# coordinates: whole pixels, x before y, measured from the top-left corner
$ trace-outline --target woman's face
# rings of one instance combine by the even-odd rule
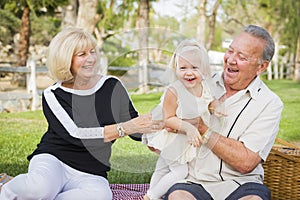
[[[93,47],[92,49],[88,48],[89,49],[82,50],[74,54],[72,58],[71,71],[71,72],[76,79],[88,79],[96,75],[97,71],[96,67],[95,65],[97,61],[97,56],[96,51]]]

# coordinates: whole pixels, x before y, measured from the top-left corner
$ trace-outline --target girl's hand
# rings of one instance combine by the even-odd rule
[[[186,134],[189,140],[190,144],[194,146],[195,147],[200,147],[203,141],[201,136],[197,128],[194,126],[190,124],[185,128],[185,130]]]
[[[161,151],[157,149],[156,149],[153,147],[148,146],[149,150],[151,150],[153,152],[157,153],[159,155]]]
[[[210,113],[218,117],[228,116],[227,115],[225,111],[223,104],[222,106],[222,101],[217,99],[213,100],[208,106],[208,109]]]

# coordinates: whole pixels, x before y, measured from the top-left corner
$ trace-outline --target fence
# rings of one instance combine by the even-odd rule
[[[28,66],[24,67],[0,66],[0,74],[4,75],[10,73],[14,74],[17,73],[21,74],[25,74],[26,78],[26,95],[15,95],[17,94],[12,95],[7,93],[0,95],[0,112],[6,111],[10,113],[10,108],[5,108],[4,101],[13,101],[16,103],[9,103],[9,105],[15,104],[15,105],[19,104],[23,105],[29,103],[24,103],[23,100],[20,104],[21,99],[30,100],[29,110],[36,110],[41,106],[41,102],[40,97],[37,86],[37,75],[43,73],[47,73],[48,69],[44,66],[36,66],[35,60],[28,60],[26,65]],[[101,62],[102,70],[101,74],[106,74],[108,70],[111,71],[123,71],[127,72],[125,76],[120,77],[125,86],[132,89],[137,88],[142,84],[139,77],[139,71],[143,68],[139,66],[127,67],[111,66],[107,67],[107,60],[103,59]],[[146,84],[156,86],[154,87],[162,86],[157,77],[160,76],[165,69],[164,67],[153,65],[148,66],[150,74]],[[24,109],[20,110],[23,111]]]
[[[26,103],[29,110],[35,110],[40,108],[41,104],[40,95],[37,88],[37,82],[36,75],[43,73],[47,73],[48,69],[44,66],[37,67],[34,60],[27,60],[27,67],[18,67],[4,66],[0,66],[0,74],[17,73],[26,74],[26,95],[21,96],[17,95],[6,95],[5,98],[0,97],[0,112],[3,112],[3,110],[7,110],[10,112],[8,108],[3,108],[3,101],[8,101],[12,100],[17,101],[22,98],[24,99],[28,99],[29,103]],[[101,74],[105,74],[109,71],[124,71],[125,75],[119,77],[127,89],[134,90],[138,89],[142,85],[146,83],[147,86],[152,86],[156,88],[163,86],[163,79],[167,78],[169,77],[163,77],[163,73],[166,68],[158,65],[147,65],[148,77],[146,77],[146,80],[140,78],[141,72],[144,68],[140,66],[125,67],[113,66],[107,66],[107,60],[103,59],[101,62],[102,70]],[[223,67],[219,60],[211,60],[210,66],[213,72],[223,70]],[[275,78],[274,72],[269,70],[264,73],[270,81],[273,75]],[[292,72],[287,70],[284,74],[282,70],[278,70],[281,72],[279,78],[282,78],[283,74],[286,76]],[[24,102],[16,102],[13,104],[18,105],[16,104],[24,105]],[[283,64],[281,64],[281,69],[282,68]]]

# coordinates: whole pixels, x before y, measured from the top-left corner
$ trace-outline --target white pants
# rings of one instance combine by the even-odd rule
[[[108,181],[103,177],[81,172],[70,167],[60,161],[55,157],[49,154],[41,154],[33,157],[30,162],[28,172],[27,174],[22,174],[17,176],[3,186],[0,195],[0,200],[97,200],[95,199],[104,200],[112,200],[112,193],[110,189]]]
[[[161,199],[163,195],[167,192],[169,188],[179,181],[184,180],[188,173],[188,165],[186,164],[180,164],[176,162],[173,163],[175,164],[168,165],[160,155],[157,161],[155,170],[151,177],[150,186],[149,190],[147,192],[147,196],[152,200],[157,199]]]

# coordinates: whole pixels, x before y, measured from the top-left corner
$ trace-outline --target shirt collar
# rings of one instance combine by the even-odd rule
[[[260,76],[257,76],[248,86],[246,89],[246,91],[249,91],[250,95],[253,99],[256,99],[261,88],[261,82],[262,82],[260,78]]]
[[[214,95],[216,98],[220,98],[221,96],[225,94],[226,90],[224,84],[223,76],[223,72],[219,72],[212,75],[212,88],[216,88],[215,91]],[[245,94],[246,94],[248,91],[251,98],[256,99],[260,90],[261,86],[261,81],[259,76],[257,76],[248,86],[248,87],[243,90]]]

